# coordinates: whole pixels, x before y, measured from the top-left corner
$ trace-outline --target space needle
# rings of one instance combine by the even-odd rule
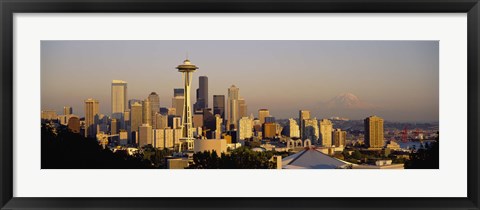
[[[182,127],[182,136],[180,139],[181,143],[187,143],[187,150],[193,150],[194,138],[193,139],[192,120],[191,105],[190,96],[190,91],[191,79],[193,72],[195,72],[198,67],[190,62],[191,61],[187,58],[184,62],[176,67],[177,70],[182,73],[182,78],[184,82],[184,100],[182,120],[181,129]],[[180,144],[180,150],[183,148]]]

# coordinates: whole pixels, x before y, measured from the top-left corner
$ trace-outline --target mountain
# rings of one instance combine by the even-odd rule
[[[359,99],[358,97],[351,93],[344,93],[334,97],[328,101],[324,104],[326,108],[331,109],[340,109],[359,110],[363,110],[376,108],[376,107]]]

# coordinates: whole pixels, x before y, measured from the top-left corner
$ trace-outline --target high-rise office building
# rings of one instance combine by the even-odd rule
[[[346,131],[342,131],[341,129],[336,129],[332,132],[333,140],[333,145],[336,147],[345,147],[346,143]]]
[[[203,127],[203,113],[195,113],[193,116],[193,128]]]
[[[175,88],[174,91],[174,97],[180,96],[184,97],[184,89],[182,88]]]
[[[143,122],[143,108],[141,103],[137,102],[133,103],[135,104],[132,104],[130,112],[130,132],[138,131],[139,126],[141,126]]]
[[[123,121],[123,115],[125,111],[127,108],[127,82],[120,80],[113,80],[111,84],[111,106],[112,118],[115,118]]]
[[[216,119],[212,112],[213,111],[209,108],[207,108],[203,110],[203,127],[205,130],[206,135],[207,133],[207,138],[212,139],[213,137],[213,131],[215,131],[216,127]]]
[[[304,130],[305,128],[304,124],[304,120],[310,119],[310,111],[306,110],[300,110],[299,113],[299,120],[300,132],[300,136],[302,140],[305,140],[306,138],[304,134]]]
[[[258,112],[258,117],[260,121],[261,124],[264,124],[265,122],[265,117],[270,116],[269,110],[267,109],[259,109]]]
[[[384,145],[384,120],[381,118],[377,116],[370,116],[364,120],[365,134],[365,144],[370,148],[375,149],[379,149],[383,147]]]
[[[275,123],[264,123],[263,126],[263,137],[266,138],[271,139],[275,138],[277,131],[277,124]]]
[[[174,146],[174,129],[169,128],[165,128],[164,131],[164,144],[166,148],[173,148]]]
[[[99,116],[99,101],[91,98],[85,100],[85,137],[89,137],[96,138],[97,130],[97,125]]]
[[[201,110],[205,108],[208,108],[208,77],[206,76],[200,76],[199,79],[199,87],[197,90],[197,100],[195,104],[195,109],[197,110]]]
[[[223,120],[219,114],[215,114],[216,127],[215,128],[215,139],[220,139],[221,137],[222,132],[222,128]]]
[[[152,134],[153,134],[151,125],[147,124],[143,124],[139,127],[138,138],[138,147],[140,148],[150,144],[151,145],[153,145],[153,141]]]
[[[71,106],[64,106],[63,109],[63,114],[65,115],[69,115],[73,114],[73,110]]]
[[[331,121],[327,119],[322,119],[319,124],[320,132],[320,137],[319,142],[321,142],[321,145],[325,147],[329,147],[332,146],[332,137],[333,125]]]
[[[271,116],[268,116],[264,118],[264,122],[267,123],[275,123],[276,121],[275,117]]]
[[[225,96],[223,95],[214,95],[213,98],[213,110],[215,115],[218,114],[222,119],[225,118]]]
[[[248,113],[247,106],[245,99],[241,98],[238,101],[239,115],[238,117],[240,118],[244,117],[248,117]]]
[[[168,116],[166,115],[161,114],[157,113],[155,116],[156,120],[156,128],[154,129],[163,129],[167,127],[168,127]]]
[[[128,137],[129,135],[127,131],[125,130],[120,130],[119,133],[119,145],[122,146],[126,146],[128,143]]]
[[[151,108],[149,99],[148,98],[144,100],[142,106],[143,111],[142,112],[142,124],[145,124],[152,125],[152,121]]]
[[[128,109],[131,109],[132,105],[137,102],[140,103],[142,103],[143,100],[137,99],[132,99],[128,100]]]
[[[111,118],[110,123],[110,134],[114,135],[117,134],[118,134],[119,128],[119,124],[120,124],[119,120],[118,120],[115,118]]]
[[[291,118],[289,119],[289,123],[286,127],[287,131],[286,132],[287,136],[291,138],[300,138],[300,131],[299,126],[295,120]]]
[[[235,85],[232,85],[228,90],[227,110],[227,130],[230,130],[231,127],[236,128],[237,128],[239,110],[238,110],[239,90]]]
[[[180,129],[182,126],[182,122],[181,124],[182,119],[179,117],[173,117],[172,120],[173,120],[172,123],[172,128],[175,129]]]
[[[185,101],[185,100],[184,96],[174,96],[172,99],[172,108],[176,109],[175,110],[175,114],[174,115],[181,117],[183,116],[183,108]]]
[[[239,140],[243,140],[251,138],[253,135],[253,119],[252,119],[248,117],[242,117],[239,121],[239,127],[238,138]]]
[[[153,129],[153,146],[156,148],[165,148],[165,129]]]
[[[157,93],[156,92],[152,92],[148,97],[148,99],[150,103],[151,118],[152,124],[152,128],[156,128],[156,119],[155,114],[160,112],[160,99]]]
[[[304,124],[304,135],[305,139],[310,139],[312,143],[314,143],[318,141],[319,135],[319,130],[318,121],[315,117],[314,119],[307,119],[303,120]]]

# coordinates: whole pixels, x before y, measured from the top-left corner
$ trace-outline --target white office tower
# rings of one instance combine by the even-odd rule
[[[123,116],[125,111],[126,111],[128,103],[127,102],[127,82],[120,80],[113,80],[111,86],[111,110],[112,114],[111,117],[117,119],[121,122],[125,121],[124,120]],[[121,123],[122,128],[124,128],[123,123]]]
[[[295,119],[290,118],[289,121],[288,127],[287,128],[288,130],[287,135],[291,138],[300,138],[300,128]]]
[[[327,119],[322,119],[319,124],[320,128],[320,137],[319,142],[321,142],[321,145],[325,147],[331,147],[332,145],[332,137],[333,125],[331,121]]]
[[[153,145],[152,138],[152,127],[148,124],[144,124],[139,127],[138,138],[138,147],[143,147],[149,144],[152,145]]]
[[[242,117],[239,121],[238,138],[239,140],[243,140],[251,138],[253,135],[253,121],[251,118],[247,117]]]

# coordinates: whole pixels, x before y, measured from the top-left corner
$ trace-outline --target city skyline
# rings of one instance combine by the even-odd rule
[[[88,98],[93,98],[99,101],[101,114],[111,115],[110,87],[112,80],[122,80],[128,83],[128,99],[146,99],[152,91],[158,93],[161,107],[171,107],[173,88],[182,88],[182,82],[176,74],[175,64],[181,62],[182,52],[189,51],[191,61],[200,66],[201,71],[192,78],[192,89],[197,90],[200,75],[208,77],[208,104],[211,109],[214,94],[228,96],[227,90],[232,84],[239,88],[241,95],[248,103],[248,115],[264,108],[269,110],[271,115],[278,119],[297,118],[299,109],[311,110],[312,117],[325,118],[336,116],[358,120],[374,114],[378,115],[389,121],[438,122],[438,42],[432,41],[42,41],[42,110],[52,109],[58,112],[65,106],[72,106],[74,114],[84,116],[83,102]],[[212,50],[204,47],[217,43]],[[227,53],[221,49],[233,49]],[[191,106],[197,101],[193,98]],[[206,52],[202,53],[202,47]]]

